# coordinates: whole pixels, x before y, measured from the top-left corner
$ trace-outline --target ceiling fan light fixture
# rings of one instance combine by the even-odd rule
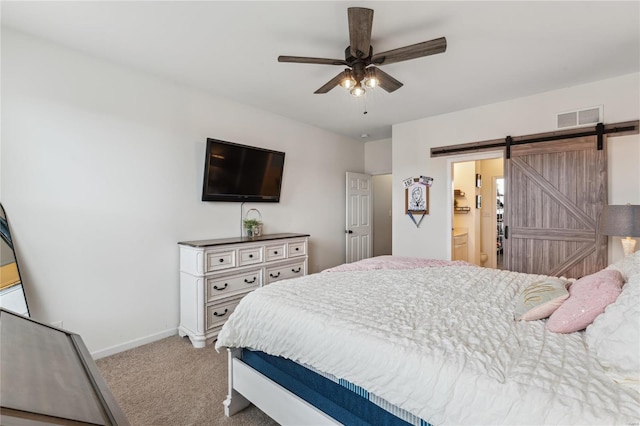
[[[366,74],[364,80],[364,84],[367,88],[371,88],[372,89],[378,86],[379,85],[379,81],[376,75],[375,70],[374,68],[370,68],[366,70]]]
[[[356,81],[353,76],[352,71],[348,69],[344,71],[344,76],[342,80],[340,81],[340,85],[344,88],[348,90],[354,88],[355,85],[356,87]]]
[[[360,83],[356,83],[356,85],[350,90],[350,94],[354,96],[355,97],[360,97],[364,95],[365,94],[365,90],[361,85]]]

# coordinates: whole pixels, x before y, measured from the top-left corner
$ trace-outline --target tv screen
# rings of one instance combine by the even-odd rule
[[[208,138],[207,141],[202,199],[204,201],[259,202],[279,202],[283,171],[285,153]]]

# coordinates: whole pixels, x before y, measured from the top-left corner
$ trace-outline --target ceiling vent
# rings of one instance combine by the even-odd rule
[[[584,126],[596,124],[603,121],[603,106],[597,106],[578,110],[560,113],[556,114],[556,124],[558,129]]]

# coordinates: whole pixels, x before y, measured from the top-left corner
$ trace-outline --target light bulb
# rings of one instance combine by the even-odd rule
[[[360,97],[364,95],[365,94],[365,90],[359,83],[350,90],[350,94],[354,96],[355,97]]]
[[[344,76],[340,83],[341,86],[348,90],[349,89],[353,88],[356,84],[356,82],[352,75],[351,70],[347,69],[344,72]]]
[[[368,68],[366,71],[366,75],[364,81],[365,86],[369,87],[370,88],[374,88],[378,86],[379,82],[376,76],[375,69],[376,68]]]
[[[343,87],[346,89],[350,89],[354,87],[356,83],[355,80],[351,79],[343,79],[340,84]]]

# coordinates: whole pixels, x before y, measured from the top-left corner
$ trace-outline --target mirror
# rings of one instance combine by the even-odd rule
[[[3,206],[0,203],[0,289],[0,307],[7,309],[24,316],[28,317],[30,316],[17,261],[14,248],[14,243],[10,232],[9,223]]]

